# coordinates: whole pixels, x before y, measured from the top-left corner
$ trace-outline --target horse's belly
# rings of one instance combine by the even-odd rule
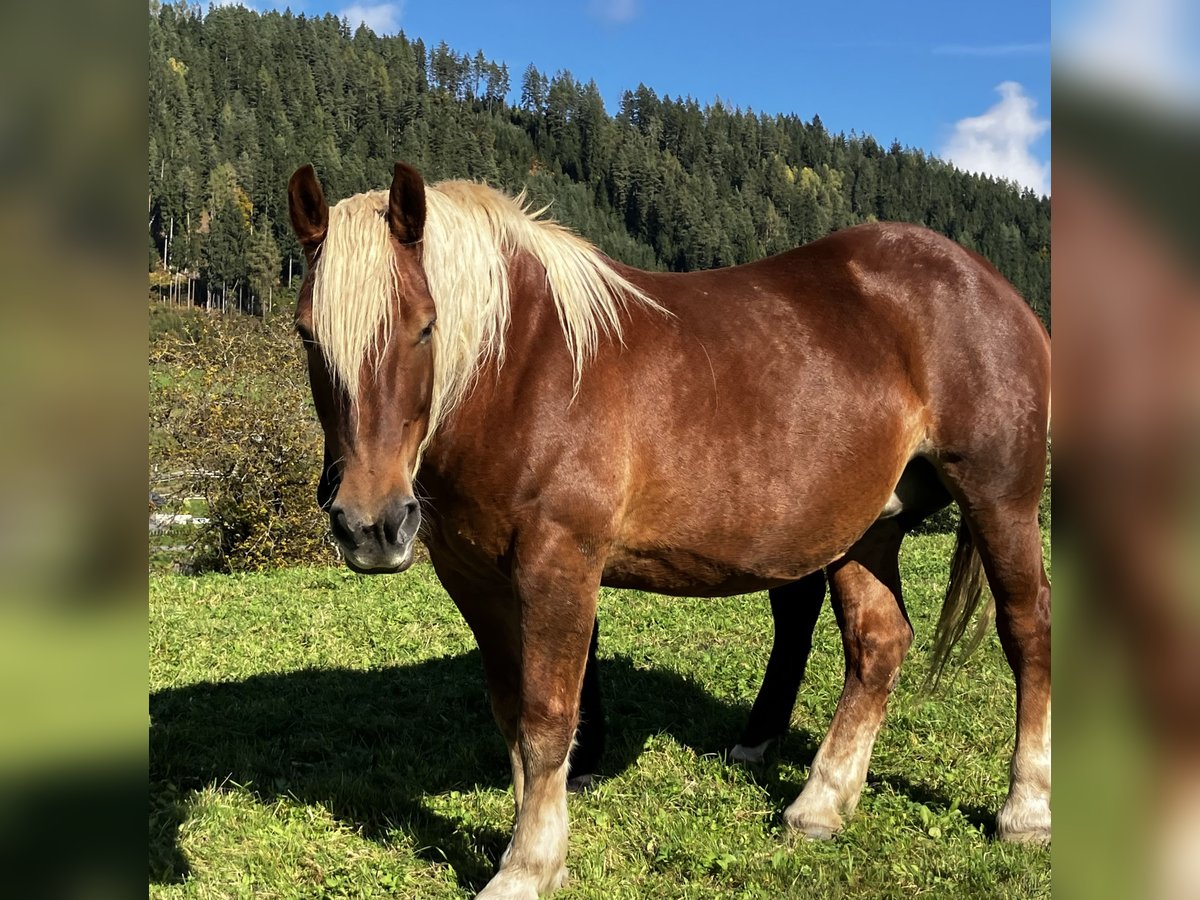
[[[602,584],[607,587],[648,591],[665,595],[697,597],[719,597],[740,595],[769,589],[793,582],[807,573],[799,573],[789,577],[766,578],[756,574],[714,570],[706,573],[695,568],[683,574],[676,569],[659,561],[652,561],[645,564],[631,565],[618,565],[606,568]]]
[[[827,462],[797,467],[797,471],[777,471],[774,477],[743,481],[723,495],[738,498],[732,502],[712,493],[701,494],[687,486],[696,482],[663,478],[631,504],[619,528],[604,569],[603,584],[690,596],[722,596],[761,590],[795,581],[840,559],[878,518],[896,514],[907,506],[895,492],[901,461],[884,460],[869,470],[860,464],[850,475]]]
[[[832,412],[774,409],[740,432],[706,434],[693,419],[669,440],[642,439],[637,478],[621,511],[603,583],[671,594],[720,596],[760,590],[795,581],[841,558],[878,518],[903,510],[903,498],[893,497],[902,473],[920,442],[923,427],[917,410],[905,407],[901,397],[866,416],[837,418]],[[826,421],[839,421],[835,430]]]
[[[682,546],[632,547],[624,545],[615,546],[605,566],[602,582],[605,586],[645,590],[663,594],[685,596],[728,596],[765,590],[795,581],[829,564],[841,556],[850,542],[846,541],[844,546],[823,545],[800,552],[763,547],[757,549],[744,547],[722,549],[716,546]]]

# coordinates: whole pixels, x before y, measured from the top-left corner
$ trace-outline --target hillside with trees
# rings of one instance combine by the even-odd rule
[[[922,223],[985,255],[1010,279],[1044,321],[1050,322],[1050,200],[993,179],[965,174],[917,149],[882,145],[868,135],[830,133],[816,116],[810,121],[658,95],[642,84],[623,94],[617,114],[610,116],[595,84],[564,71],[548,76],[531,65],[519,73],[484,57],[404,37],[382,37],[330,15],[315,17],[221,5],[205,13],[197,4],[152,5],[149,11],[149,259],[153,282],[182,302],[250,312],[268,311],[300,271],[301,256],[288,227],[285,183],[296,166],[312,161],[331,199],[388,184],[394,160],[410,161],[431,181],[453,177],[476,178],[553,205],[553,215],[597,243],[606,253],[636,266],[684,271],[751,261],[865,220],[888,219]]]

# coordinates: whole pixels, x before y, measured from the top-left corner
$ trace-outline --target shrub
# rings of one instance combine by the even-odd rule
[[[209,523],[200,528],[192,545],[191,568],[246,572],[283,564],[332,562],[337,556],[328,537],[325,517],[316,506],[315,493],[322,454],[321,436],[312,405],[301,352],[286,315],[267,322],[251,317],[191,311],[171,314],[180,321],[161,321],[153,328],[150,349],[150,486],[167,485],[176,497],[199,496],[206,502]]]
[[[952,502],[947,506],[923,520],[912,529],[912,533],[921,534],[952,534],[956,532],[960,516],[958,505]]]

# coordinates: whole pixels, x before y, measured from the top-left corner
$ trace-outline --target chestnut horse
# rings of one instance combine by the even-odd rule
[[[1050,402],[1049,336],[1012,287],[982,258],[925,229],[901,224],[865,224],[757,263],[690,274],[647,273],[615,263],[578,236],[484,185],[453,181],[427,187],[413,168],[397,163],[390,190],[360,194],[329,208],[311,165],[298,169],[289,183],[290,219],[309,262],[296,313],[326,447],[319,496],[349,567],[363,573],[403,572],[420,529],[437,574],[478,640],[494,714],[511,755],[516,813],[512,839],[482,897],[533,897],[563,882],[568,833],[566,780],[600,585],[638,588],[675,596],[719,596],[792,586],[811,598],[827,577],[846,656],[844,691],[803,790],[783,815],[788,826],[815,837],[833,834],[857,804],[875,739],[912,634],[901,596],[898,553],[907,521],[951,495],[963,513],[938,648],[943,660],[975,604],[979,559],[994,595],[999,636],[1017,682],[1017,717],[1009,794],[997,819],[1002,839],[1046,841],[1050,831],[1050,590],[1043,565],[1037,507],[1043,481]],[[783,665],[792,630],[778,630],[775,647]]]

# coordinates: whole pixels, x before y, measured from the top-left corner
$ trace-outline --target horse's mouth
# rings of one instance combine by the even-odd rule
[[[398,574],[407,570],[412,564],[414,556],[413,547],[415,541],[410,540],[400,553],[392,555],[385,559],[356,559],[356,554],[347,551],[343,548],[342,554],[347,567],[357,574],[370,575]]]

